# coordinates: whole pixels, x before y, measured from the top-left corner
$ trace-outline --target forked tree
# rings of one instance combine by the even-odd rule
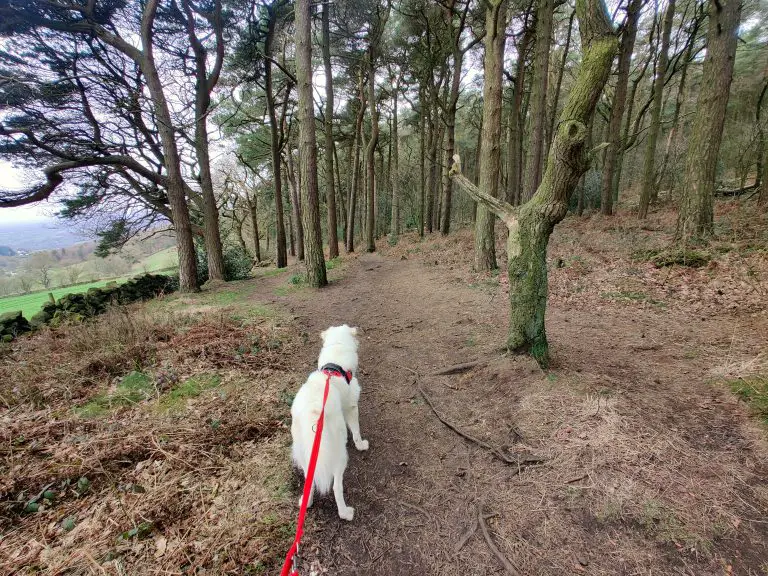
[[[581,176],[588,167],[586,144],[589,124],[602,91],[611,71],[612,63],[618,48],[617,39],[603,0],[577,0],[576,7],[583,49],[583,59],[573,86],[560,117],[542,181],[533,197],[517,208],[486,191],[483,180],[478,188],[461,174],[460,164],[456,155],[452,174],[457,185],[506,224],[509,231],[507,244],[510,309],[507,349],[517,351],[529,351],[542,366],[548,363],[549,353],[545,327],[545,315],[548,291],[546,257],[548,240],[555,225],[565,217],[569,200]],[[484,112],[484,124],[490,120]]]

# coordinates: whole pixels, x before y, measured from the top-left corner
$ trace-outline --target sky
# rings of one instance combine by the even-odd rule
[[[0,208],[0,228],[5,224],[21,222],[32,222],[45,220],[52,218],[52,213],[55,209],[53,204],[45,202],[41,202],[33,205],[15,208]],[[0,160],[0,189],[18,189],[23,186],[24,174],[12,167],[10,163]]]

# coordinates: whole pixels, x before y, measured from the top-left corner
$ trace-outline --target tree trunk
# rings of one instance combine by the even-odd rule
[[[326,187],[327,217],[329,252],[329,258],[333,259],[339,255],[337,229],[336,197],[334,182],[334,163],[333,150],[334,146],[333,133],[333,118],[334,98],[330,46],[329,16],[330,8],[330,0],[324,0],[322,12],[322,49],[325,73],[326,93],[325,118],[326,178]]]
[[[683,61],[680,73],[680,77],[671,127],[667,139],[664,155],[660,171],[659,186],[665,180],[670,191],[674,188],[674,180],[668,176],[667,168],[673,151],[678,149],[679,137],[680,130],[679,123],[685,99],[685,92],[688,68],[692,58],[694,44],[699,25],[699,19],[695,17],[683,57]]]
[[[516,65],[515,83],[513,93],[513,101],[510,113],[507,153],[507,183],[506,198],[507,202],[513,205],[519,205],[521,197],[522,175],[522,155],[523,121],[522,110],[525,82],[525,57],[533,32],[526,24],[526,28],[518,47],[518,59]]]
[[[654,78],[653,97],[650,125],[646,145],[643,173],[643,179],[638,214],[639,219],[646,219],[651,200],[657,197],[655,166],[655,158],[658,139],[661,129],[661,115],[664,84],[668,62],[668,53],[675,9],[675,0],[670,0],[664,18],[662,36],[655,80]]]
[[[346,248],[347,252],[354,252],[354,246],[355,222],[357,197],[360,186],[360,153],[362,137],[362,126],[366,105],[365,91],[363,86],[362,73],[359,80],[360,105],[356,120],[355,138],[353,144],[354,150],[353,154],[354,162],[352,169],[352,176],[348,206],[348,223],[346,243]]]
[[[445,155],[446,161],[442,209],[442,220],[440,224],[441,233],[446,236],[450,230],[450,224],[452,204],[452,180],[449,174],[449,167],[454,153],[455,143],[455,125],[460,86],[461,74],[464,53],[460,44],[462,27],[458,31],[453,48],[454,67],[446,115],[446,133],[447,139]]]
[[[153,55],[153,25],[157,8],[157,1],[150,1],[145,8],[142,18],[142,39],[143,51],[137,61],[147,81],[147,88],[153,103],[153,107],[157,120],[157,128],[163,149],[168,180],[167,193],[175,231],[179,265],[179,287],[182,292],[198,291],[196,258],[189,213],[179,155],[169,108]]]
[[[371,134],[366,147],[366,167],[367,171],[366,188],[366,250],[369,252],[375,252],[375,234],[374,230],[375,222],[375,152],[378,141],[379,130],[378,121],[378,112],[376,108],[375,93],[375,68],[373,48],[369,47],[369,82],[368,86],[371,127]]]
[[[741,0],[709,0],[709,28],[707,38],[707,49],[696,113],[687,151],[681,203],[679,209],[676,236],[679,240],[705,239],[713,233],[713,210],[716,169],[735,58],[737,33],[741,12]]]
[[[631,0],[627,10],[627,17],[624,30],[621,36],[619,55],[617,84],[613,100],[608,128],[608,146],[605,152],[601,193],[601,213],[610,216],[613,212],[613,183],[619,161],[619,149],[622,144],[621,130],[625,107],[631,61],[635,43],[639,18],[644,0]]]
[[[347,216],[344,190],[342,186],[340,171],[340,165],[338,157],[336,145],[334,141],[333,146],[333,150],[335,171],[336,183],[336,189],[338,192],[338,199],[340,202],[341,206],[337,208],[337,212],[341,215],[342,221],[342,228],[345,236],[347,225]],[[345,241],[345,238],[341,239]]]
[[[249,212],[253,234],[253,243],[254,257],[256,262],[261,262],[261,255],[258,220],[257,203],[257,198],[255,192],[253,197],[248,199]]]
[[[429,103],[428,136],[427,143],[427,171],[426,194],[426,207],[425,224],[429,233],[433,232],[433,214],[434,204],[435,174],[438,132],[437,126],[438,122],[438,114],[434,96],[431,96]]]
[[[280,138],[279,133],[280,127],[276,114],[276,106],[273,88],[272,67],[273,46],[274,42],[276,21],[276,14],[272,10],[269,16],[268,29],[265,44],[265,69],[264,73],[267,108],[270,121],[270,141],[276,220],[276,268],[282,268],[287,266],[286,236],[285,231],[282,196],[282,184],[280,160]]]
[[[510,350],[528,350],[543,367],[548,363],[549,354],[545,328],[545,317],[547,297],[547,277],[546,258],[548,239],[554,227],[566,214],[569,199],[580,177],[587,168],[585,145],[588,131],[587,126],[609,75],[618,45],[603,0],[577,0],[576,6],[584,53],[582,63],[559,121],[555,137],[542,181],[535,195],[521,207],[516,208],[486,192],[483,186],[476,187],[459,173],[460,168],[456,165],[452,172],[459,186],[485,207],[502,219],[509,229],[507,246],[510,305],[510,321],[507,344]]]
[[[546,103],[550,46],[553,29],[554,0],[538,0],[535,46],[534,47],[534,67],[531,87],[530,106],[531,129],[524,177],[523,197],[525,201],[531,198],[535,192],[541,180],[544,146],[544,134],[546,119]]]
[[[425,137],[427,120],[424,113],[425,109],[423,95],[423,88],[420,92],[419,130],[420,134],[419,141],[420,180],[419,209],[419,237],[424,238],[425,209],[425,189],[426,185],[425,162]]]
[[[308,283],[313,287],[321,287],[327,284],[326,270],[322,244],[317,177],[317,155],[312,88],[311,35],[311,13],[310,0],[297,0],[295,10],[296,73],[298,90],[299,149],[300,171],[300,181],[305,239],[305,259]]]
[[[288,150],[286,154],[287,160],[287,172],[291,197],[293,220],[295,224],[296,242],[296,250],[298,261],[304,261],[304,232],[301,213],[300,191],[295,170],[292,151]]]
[[[214,5],[211,21],[215,29],[217,52],[216,61],[210,78],[207,71],[208,55],[207,51],[196,35],[195,16],[192,11],[189,0],[183,0],[181,4],[185,13],[188,39],[195,57],[195,150],[200,173],[200,182],[203,207],[204,232],[209,280],[224,281],[224,268],[218,209],[213,189],[210,165],[209,144],[207,121],[211,100],[210,95],[218,80],[224,54],[221,17],[221,4],[218,0]]]
[[[549,122],[549,127],[547,132],[548,136],[545,158],[548,157],[549,152],[554,135],[555,123],[557,116],[557,111],[564,73],[566,65],[571,42],[574,18],[575,18],[575,10],[573,10],[569,18],[566,39],[562,59],[559,66],[555,89],[554,91],[552,107]]]
[[[391,165],[390,169],[391,189],[391,216],[389,242],[393,245],[397,243],[400,225],[399,171],[399,159],[398,118],[398,99],[400,87],[400,76],[398,76],[395,87],[392,99],[392,111],[391,150]]]
[[[506,23],[506,0],[492,0],[486,8],[486,34],[484,38],[485,52],[484,61],[483,113],[482,128],[480,178],[479,187],[494,199],[498,194],[501,146],[502,70]],[[474,267],[475,271],[491,271],[497,267],[495,248],[495,236],[494,232],[495,218],[486,205],[478,205],[475,226]]]

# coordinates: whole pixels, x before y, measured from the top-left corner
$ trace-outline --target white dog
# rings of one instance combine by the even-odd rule
[[[309,498],[308,507],[312,505],[312,501],[315,489],[321,494],[329,493],[332,484],[340,519],[352,521],[355,509],[346,505],[343,493],[343,475],[348,461],[347,442],[347,425],[351,431],[355,447],[361,451],[367,450],[370,444],[360,436],[358,402],[361,390],[356,376],[358,368],[358,353],[357,328],[344,325],[329,328],[321,333],[323,344],[318,360],[318,370],[312,373],[296,395],[291,408],[292,421],[291,430],[293,440],[292,459],[302,470],[306,478],[317,422],[321,411],[327,375],[322,370],[328,370],[334,373],[331,377],[328,397],[325,409],[325,418],[313,485]]]

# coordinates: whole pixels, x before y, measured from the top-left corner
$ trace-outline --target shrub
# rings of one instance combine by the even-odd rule
[[[250,273],[254,263],[252,258],[241,246],[235,245],[228,245],[223,248],[224,271],[224,281],[244,280],[250,277]],[[209,277],[208,274],[207,253],[203,244],[199,242],[196,246],[197,270],[198,283],[201,285],[208,281]]]

